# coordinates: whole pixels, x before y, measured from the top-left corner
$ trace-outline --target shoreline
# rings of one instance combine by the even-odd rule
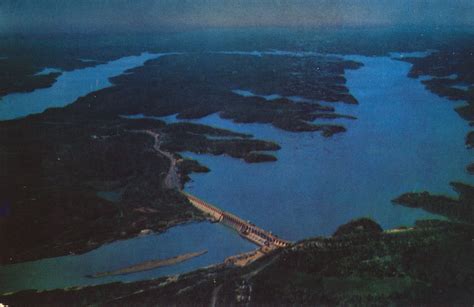
[[[182,224],[197,222],[202,221],[207,219],[203,218],[199,219],[194,219],[197,217],[194,217],[190,219],[186,219],[180,220],[182,219],[175,220],[168,223],[164,226],[163,231],[158,230],[157,233],[161,233],[166,231],[172,227],[181,225]],[[89,247],[91,249],[88,249],[83,252],[79,252],[79,254],[81,254],[95,249],[99,247],[104,244],[110,243],[118,240],[127,239],[127,237],[124,238],[120,237],[118,238],[113,239],[115,238],[110,239],[104,243],[97,245],[93,245]],[[135,234],[128,238],[134,238],[140,236],[141,232]],[[142,231],[146,230],[147,231],[151,231],[148,226],[147,228],[143,229]],[[169,175],[171,171],[171,166],[169,170],[168,168],[168,175]],[[159,149],[157,151],[163,154]],[[168,181],[172,183],[172,180]],[[155,135],[155,139],[156,141],[156,137]],[[167,157],[166,155],[163,156]],[[165,182],[166,184],[166,179]],[[121,235],[120,233],[119,236]],[[43,259],[45,258],[40,258]],[[131,267],[126,267],[129,268]],[[106,273],[108,272],[103,272]],[[107,276],[109,275],[104,275]]]
[[[203,249],[202,251],[184,254],[164,259],[160,259],[147,261],[137,264],[113,271],[101,272],[85,277],[95,278],[99,278],[109,276],[130,274],[150,270],[156,269],[161,267],[175,265],[180,263],[205,254],[209,251]]]
[[[429,275],[424,283],[423,275],[411,270],[393,271],[394,268],[403,268],[402,264],[417,259],[430,267],[438,269],[438,261],[451,256],[453,252],[444,245],[456,238],[460,238],[462,242],[455,243],[456,251],[469,246],[471,239],[465,236],[473,232],[472,224],[430,221],[419,222],[414,228],[389,231],[382,231],[376,222],[360,219],[351,221],[338,229],[345,229],[329,237],[319,237],[303,240],[290,247],[269,254],[248,266],[218,264],[212,265],[185,273],[134,282],[116,282],[93,286],[82,286],[44,291],[26,290],[1,294],[2,301],[11,304],[33,302],[65,302],[82,298],[89,304],[103,304],[114,300],[123,304],[143,302],[149,300],[164,303],[179,300],[182,304],[191,302],[204,304],[215,297],[230,303],[235,299],[234,289],[241,289],[241,284],[254,289],[253,302],[259,302],[259,296],[265,295],[266,283],[270,283],[279,291],[283,290],[288,281],[301,275],[306,276],[307,282],[318,281],[346,283],[357,280],[370,282],[362,288],[369,290],[376,282],[396,286],[394,290],[387,293],[391,299],[397,299],[400,294],[397,289],[401,278],[408,282],[402,287],[407,291],[413,291],[422,297],[443,288],[443,285],[432,285],[428,283],[434,275]],[[358,271],[368,265],[380,275],[368,276],[359,276]],[[338,293],[352,297],[350,289],[337,287]],[[321,287],[320,291],[327,293],[337,301],[331,288]],[[432,254],[425,251],[444,247],[443,254]],[[417,285],[423,285],[428,292],[419,293]],[[308,266],[317,268],[316,272],[308,271]],[[304,283],[297,286],[308,289]],[[282,278],[281,273],[289,275]],[[425,259],[426,255],[433,256]],[[251,257],[252,252],[246,254]]]

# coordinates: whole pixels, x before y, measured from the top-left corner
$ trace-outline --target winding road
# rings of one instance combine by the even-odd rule
[[[139,133],[146,133],[154,138],[154,143],[153,147],[155,151],[164,156],[170,160],[170,166],[164,182],[166,188],[171,189],[176,189],[181,190],[182,186],[177,168],[177,163],[175,158],[173,154],[165,151],[160,148],[161,143],[160,138],[160,134],[151,130],[132,130],[132,132]]]

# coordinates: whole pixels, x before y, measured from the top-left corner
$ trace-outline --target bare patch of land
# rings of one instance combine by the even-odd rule
[[[153,260],[144,262],[124,268],[117,270],[97,273],[93,275],[88,277],[96,278],[115,275],[121,275],[134,273],[144,271],[150,270],[166,266],[174,265],[191,259],[202,255],[207,253],[207,250],[197,252],[184,254],[169,258]]]

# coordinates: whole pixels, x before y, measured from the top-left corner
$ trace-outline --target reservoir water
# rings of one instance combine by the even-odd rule
[[[190,175],[193,181],[186,185],[186,191],[254,223],[288,240],[297,240],[313,236],[329,235],[340,225],[354,218],[365,216],[373,218],[385,228],[414,224],[415,220],[433,216],[425,212],[392,205],[391,200],[402,193],[423,190],[455,196],[448,184],[453,180],[474,183],[464,169],[473,158],[472,152],[465,148],[464,139],[469,127],[454,111],[452,102],[428,92],[419,80],[407,78],[411,64],[386,57],[347,56],[346,58],[363,63],[363,68],[346,71],[347,85],[351,92],[359,100],[359,105],[335,104],[336,112],[355,116],[358,120],[338,119],[332,122],[343,124],[348,131],[326,139],[318,133],[291,133],[263,124],[238,124],[221,118],[216,114],[192,121],[251,134],[258,138],[277,141],[283,149],[275,153],[279,161],[272,163],[249,164],[226,156],[199,155],[187,152],[182,154],[197,160],[211,169],[211,173]],[[83,255],[61,257],[0,267],[0,293],[30,288],[43,289],[118,281],[131,281],[185,272],[207,265],[220,262],[228,256],[256,248],[220,224],[199,223],[176,227],[161,235],[152,235],[111,243]],[[170,257],[207,248],[208,254],[177,265],[134,274],[89,280],[85,275],[122,268],[146,260]],[[178,121],[174,115],[164,119],[170,122]],[[270,97],[279,93],[258,93]]]
[[[103,246],[86,254],[51,258],[0,267],[0,293],[25,289],[51,289],[69,287],[81,285],[90,285],[122,281],[128,282],[187,272],[199,268],[222,262],[228,256],[255,249],[254,245],[243,239],[237,234],[229,229],[205,222],[185,225],[172,228],[160,235],[153,234],[139,237],[133,239],[117,241]],[[99,278],[90,278],[85,276],[101,272],[124,268],[130,265],[152,260],[169,258],[178,255],[200,251],[207,250],[206,254],[172,266],[125,275],[111,276]]]
[[[359,106],[338,104],[335,109],[340,113],[356,116],[357,120],[342,119],[334,121],[344,125],[349,131],[330,138],[324,138],[316,133],[293,133],[283,131],[268,125],[254,124],[237,124],[214,115],[194,121],[200,123],[251,134],[259,138],[276,141],[283,148],[276,153],[277,163],[249,164],[224,156],[198,155],[189,152],[184,155],[198,160],[212,170],[209,174],[192,174],[193,182],[186,187],[187,191],[238,215],[289,240],[298,240],[311,236],[331,234],[340,225],[354,218],[364,216],[373,218],[385,228],[391,228],[403,225],[411,225],[418,219],[433,217],[426,212],[393,205],[391,200],[403,193],[413,191],[428,191],[456,196],[448,184],[454,180],[473,183],[473,179],[465,172],[465,167],[472,158],[472,152],[465,149],[464,138],[470,127],[454,111],[452,102],[428,92],[419,80],[407,78],[411,64],[384,57],[349,56],[345,58],[363,63],[364,67],[357,70],[346,71],[347,84],[351,92],[359,101]]]
[[[0,120],[7,120],[26,116],[30,114],[40,113],[48,108],[55,107],[63,107],[75,101],[76,99],[89,93],[113,85],[109,82],[109,78],[119,75],[125,72],[129,69],[142,65],[148,60],[166,55],[166,53],[160,54],[142,53],[141,55],[124,57],[107,63],[85,68],[62,73],[57,79],[55,83],[49,88],[38,89],[28,93],[13,93],[0,98]],[[37,74],[46,74],[52,72],[58,72],[59,70],[52,68],[46,68]]]

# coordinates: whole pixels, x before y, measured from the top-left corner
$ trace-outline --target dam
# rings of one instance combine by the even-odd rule
[[[194,207],[208,215],[218,222],[238,232],[241,236],[259,246],[264,253],[275,249],[289,246],[291,242],[281,239],[272,233],[262,229],[251,223],[242,219],[237,216],[222,210],[217,207],[206,202],[186,192],[182,191],[182,192]]]

